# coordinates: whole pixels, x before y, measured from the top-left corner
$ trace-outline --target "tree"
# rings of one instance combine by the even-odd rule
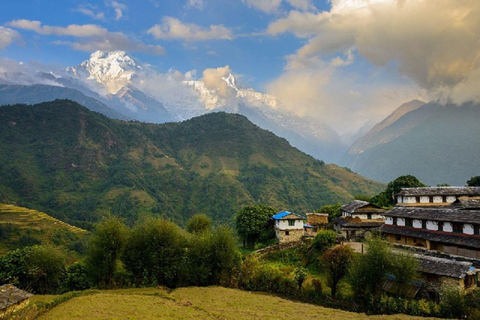
[[[247,206],[238,211],[235,217],[237,232],[247,246],[252,247],[258,242],[270,239],[274,237],[274,230],[273,226],[270,222],[273,215],[277,213],[277,210],[270,206],[256,205],[254,206]]]
[[[321,254],[327,250],[328,249],[334,246],[336,242],[336,234],[334,231],[330,230],[320,230],[315,237],[312,242],[311,247]]]
[[[85,290],[91,287],[90,280],[88,276],[87,269],[84,263],[80,262],[75,262],[67,267],[65,271],[65,276],[63,286],[63,290],[68,291],[78,291]]]
[[[187,231],[191,233],[200,233],[209,230],[211,226],[211,219],[209,218],[204,214],[195,214],[188,220],[187,225]]]
[[[365,303],[373,296],[377,295],[388,271],[391,266],[391,259],[392,255],[388,243],[379,237],[374,237],[370,238],[367,238],[367,252],[361,255],[352,263],[352,267],[350,269],[350,282],[356,298]]]
[[[395,277],[395,281],[397,285],[397,295],[404,298],[409,283],[417,278],[418,262],[411,254],[407,253],[393,253],[391,257],[391,268],[390,273]]]
[[[340,245],[333,248],[329,249],[323,253],[320,260],[322,266],[326,267],[327,274],[328,284],[331,289],[331,293],[332,299],[336,297],[337,288],[338,284],[347,274],[351,263],[353,259],[353,250],[348,246],[344,245]]]
[[[298,285],[298,289],[300,290],[302,286],[302,285],[305,280],[307,276],[307,272],[305,268],[301,267],[297,267],[294,271],[294,278]]]
[[[176,287],[180,280],[180,276],[185,254],[186,240],[180,228],[175,224],[163,219],[148,219],[133,228],[129,235],[124,254],[123,259],[126,268],[131,274],[136,285],[144,284],[148,285],[157,284],[165,285],[171,287]]]
[[[394,195],[399,192],[403,188],[426,187],[426,185],[419,181],[415,176],[411,175],[404,175],[406,176],[401,176],[392,181],[388,183],[387,188],[382,192],[376,196],[371,199],[371,202],[376,205],[382,207],[386,207],[393,206],[395,203]]]
[[[101,286],[111,288],[114,284],[114,275],[117,269],[117,265],[122,254],[127,237],[127,227],[118,218],[110,217],[98,223],[89,244],[89,252],[86,260],[88,269],[96,282]]]
[[[316,210],[316,212],[323,213],[327,213],[329,222],[330,222],[334,219],[340,216],[341,214],[340,208],[342,205],[339,201],[337,204],[331,205],[326,205],[322,207],[321,208],[320,210]]]
[[[467,181],[467,186],[480,186],[480,176],[475,176],[471,178]]]

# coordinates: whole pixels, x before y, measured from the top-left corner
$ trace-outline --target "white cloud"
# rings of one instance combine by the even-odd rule
[[[17,40],[22,39],[21,38],[20,34],[16,31],[9,28],[4,27],[0,26],[0,49],[6,48],[8,46],[13,42]]]
[[[303,11],[316,10],[316,8],[312,2],[311,0],[287,0],[287,1],[291,6],[295,8]]]
[[[124,15],[124,11],[128,10],[128,7],[123,3],[119,1],[113,0],[110,3],[110,4],[113,8],[115,13],[115,18],[116,20],[120,20]]]
[[[195,8],[199,10],[203,10],[205,5],[205,4],[204,0],[188,0],[186,6],[190,8]]]
[[[480,1],[470,0],[331,0],[331,9],[320,13],[292,10],[285,16],[271,23],[265,32],[273,36],[288,32],[307,41],[295,53],[287,56],[284,73],[268,85],[268,91],[278,96],[284,102],[281,107],[300,114],[319,117],[330,123],[339,131],[345,131],[345,124],[358,128],[362,121],[372,120],[377,121],[403,103],[415,98],[426,100],[438,99],[449,100],[459,103],[473,99],[479,101],[480,73]],[[374,80],[366,81],[366,75],[372,75]],[[349,92],[361,92],[362,94],[344,94]]]
[[[74,11],[78,12],[97,20],[104,20],[105,18],[105,16],[103,12],[98,10],[98,8],[92,5],[88,4],[83,4],[74,10]]]
[[[282,0],[241,0],[250,7],[251,7],[269,14],[276,13],[277,13]]]
[[[124,34],[120,32],[110,32],[106,29],[97,25],[90,24],[86,25],[70,25],[63,27],[43,25],[40,21],[35,21],[22,19],[9,22],[8,25],[14,27],[26,30],[30,30],[43,35],[47,35],[68,36],[81,39],[77,41],[53,41],[58,45],[68,45],[77,50],[90,52],[98,50],[104,50],[108,51],[115,50],[121,50],[133,52],[144,52],[152,54],[165,54],[165,49],[159,45],[149,45],[128,37]]]
[[[173,17],[164,17],[162,25],[155,25],[146,32],[158,39],[180,39],[188,41],[201,41],[219,39],[226,40],[230,40],[234,37],[231,30],[222,25],[210,25],[207,29],[194,24],[186,24]]]

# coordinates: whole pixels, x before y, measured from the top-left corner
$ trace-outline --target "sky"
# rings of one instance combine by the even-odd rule
[[[70,0],[1,0],[0,5],[0,57],[20,62],[38,62],[48,65],[63,67],[76,65],[85,60],[96,50],[124,50],[143,63],[147,63],[161,72],[177,70],[184,74],[194,69],[200,77],[206,70],[227,67],[243,86],[275,95],[281,102],[281,107],[300,116],[315,118],[327,123],[341,133],[353,132],[365,124],[379,121],[403,103],[417,98],[424,101],[439,100],[460,103],[470,100],[479,100],[480,68],[480,1],[476,0],[118,0],[79,1]]]

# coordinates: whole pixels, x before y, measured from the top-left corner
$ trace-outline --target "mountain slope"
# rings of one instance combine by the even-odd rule
[[[480,173],[480,127],[478,123],[480,119],[480,106],[472,103],[467,103],[460,106],[454,105],[441,105],[437,103],[428,103],[415,110],[408,112],[397,120],[384,128],[378,134],[377,140],[389,138],[385,141],[356,155],[352,167],[356,172],[380,181],[390,181],[401,175],[412,174],[419,178],[422,182],[433,185],[441,183],[447,183],[453,185],[464,185],[469,178]]]
[[[26,86],[24,85],[0,85],[0,105],[17,104],[33,104],[50,101],[57,99],[70,99],[86,107],[90,110],[103,114],[110,118],[115,119],[128,120],[127,117],[113,110],[104,104],[93,98],[85,95],[77,90],[64,87],[38,84]]]
[[[0,108],[0,159],[0,201],[14,201],[33,208],[37,208],[86,227],[108,212],[124,217],[131,224],[143,213],[160,214],[183,224],[190,215],[200,212],[205,213],[219,222],[232,222],[232,216],[243,204],[264,203],[299,212],[311,211],[325,204],[349,200],[357,193],[373,194],[381,190],[383,186],[337,166],[324,164],[290,146],[288,142],[254,125],[243,116],[221,113],[209,114],[183,122],[160,125],[117,121],[89,111],[74,102],[58,100],[33,106],[9,106]]]

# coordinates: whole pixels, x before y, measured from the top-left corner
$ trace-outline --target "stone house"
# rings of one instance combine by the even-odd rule
[[[33,295],[16,287],[10,284],[6,284],[1,286],[0,287],[0,320],[8,316],[8,315],[25,307],[29,304],[29,298]]]
[[[315,236],[319,230],[323,230],[327,227],[328,223],[328,214],[326,213],[306,213],[307,218],[307,222],[304,226],[305,234],[308,236]]]
[[[288,211],[282,211],[271,217],[274,221],[274,225],[276,236],[280,243],[300,241],[304,235],[304,217],[295,213],[292,213]]]
[[[412,188],[402,189],[397,199],[401,201],[392,209],[385,213],[385,224],[381,229],[387,240],[395,244],[420,247],[449,254],[480,259],[480,200],[479,196],[480,188],[474,187],[460,187],[450,188],[441,187],[437,188]],[[440,195],[435,195],[434,189],[438,189]],[[412,194],[420,195],[414,198]],[[426,198],[421,197],[430,197],[431,201]],[[417,189],[428,189],[423,191]],[[407,197],[406,203],[404,197]]]
[[[339,233],[340,233],[349,241],[359,236],[365,235],[367,233],[380,228],[385,222],[383,214],[386,210],[365,201],[354,200],[349,203],[341,207],[340,206],[341,217],[334,219],[334,229]]]

